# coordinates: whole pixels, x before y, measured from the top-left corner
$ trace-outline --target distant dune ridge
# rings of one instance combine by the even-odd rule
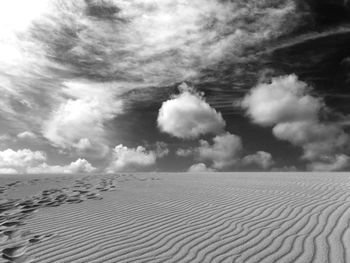
[[[41,176],[0,176],[0,263],[9,262],[71,263],[154,262],[247,262],[251,263],[294,262],[320,262],[343,263],[350,262],[350,178],[349,174],[305,173],[268,173],[154,174],[127,174],[57,176],[53,175]]]

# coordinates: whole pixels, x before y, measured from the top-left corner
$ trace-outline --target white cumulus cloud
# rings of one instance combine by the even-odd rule
[[[99,153],[102,157],[108,152],[107,145],[105,123],[123,112],[122,106],[122,102],[114,97],[116,93],[110,91],[116,84],[111,83],[107,84],[95,83],[91,83],[67,82],[65,92],[70,98],[62,103],[56,110],[54,110],[44,125],[43,130],[43,135],[55,145],[65,149],[73,148],[81,152],[92,152]]]
[[[290,75],[276,78],[274,78],[270,84],[260,84],[250,90],[250,92],[246,95],[242,101],[242,106],[255,123],[263,125],[272,125],[283,122],[288,122],[296,120],[312,120],[317,119],[320,110],[323,105],[322,101],[320,99],[313,97],[308,94],[309,89],[306,83],[298,80],[297,75]]]
[[[309,167],[315,166],[320,167],[323,162],[328,159],[336,160],[331,163],[338,164],[338,156],[343,156],[343,153],[349,151],[348,147],[350,140],[349,135],[345,133],[342,126],[337,122],[332,123],[323,121],[320,117],[329,111],[322,99],[310,95],[311,89],[306,83],[301,81],[294,75],[289,75],[272,79],[272,82],[268,84],[260,84],[253,88],[244,98],[241,103],[250,118],[256,123],[264,126],[268,125],[273,126],[273,133],[276,138],[287,141],[303,149],[302,159],[309,161]],[[333,170],[333,167],[326,161],[324,169],[328,168]]]
[[[188,172],[191,173],[198,173],[209,172],[213,172],[216,170],[206,166],[206,164],[202,163],[196,163],[189,167]]]
[[[243,156],[243,146],[242,139],[238,136],[227,132],[216,136],[212,139],[212,143],[205,140],[199,140],[199,146],[192,149],[178,149],[177,154],[179,156],[188,156],[194,153],[196,161],[201,161],[198,164],[198,169],[202,167],[205,163],[209,164],[208,169],[212,169],[213,171],[218,170],[246,167],[252,168],[253,167],[257,167],[260,169],[269,169],[274,163],[273,157],[270,153],[263,151],[259,151],[253,154]]]
[[[112,160],[106,170],[108,172],[129,171],[133,171],[137,170],[141,168],[146,168],[151,166],[155,164],[157,159],[157,153],[154,151],[147,151],[144,147],[140,146],[133,148],[129,148],[120,144],[114,148]]]
[[[38,173],[65,173],[69,174],[78,173],[90,173],[96,170],[96,168],[91,165],[87,160],[83,159],[79,159],[74,162],[73,162],[68,165],[60,166],[62,165],[48,165],[47,163],[43,163],[37,166],[33,167],[28,167],[26,170],[27,173],[37,174]]]
[[[350,168],[350,157],[344,154],[340,154],[333,157],[325,158],[324,158],[323,162],[316,162],[312,163],[309,165],[309,169],[313,171],[341,171]]]
[[[181,92],[179,95],[173,96],[170,100],[163,102],[163,103],[159,111],[157,122],[161,131],[176,137],[186,139],[192,139],[208,133],[219,134],[217,133],[222,133],[226,124],[222,117],[221,113],[218,112],[207,103],[202,95],[188,88],[186,84],[180,85]]]
[[[295,122],[289,122],[277,124],[273,129],[273,134],[279,139],[288,141],[295,145],[303,148],[304,150],[303,158],[307,160],[315,160],[324,156],[346,150],[349,142],[349,137],[338,124],[325,124],[318,121],[297,121]]]
[[[270,168],[274,163],[272,156],[270,153],[262,151],[259,151],[254,154],[248,155],[242,158],[242,161],[241,161],[243,165],[256,165],[261,168],[266,169]]]
[[[33,151],[29,149],[21,149],[16,151],[11,149],[6,149],[8,150],[0,151],[0,173],[88,173],[93,171],[96,169],[89,162],[84,159],[79,159],[72,163],[68,165],[48,165],[46,162],[47,158],[45,152],[39,151]]]
[[[42,162],[46,160],[46,155],[44,152],[40,151],[32,151],[28,149],[22,149],[15,151],[11,149],[6,149],[8,150],[0,151],[0,166],[1,168],[10,167],[23,167],[32,166]]]
[[[17,174],[18,172],[16,169],[12,168],[0,168],[0,174]]]
[[[227,132],[223,134],[218,135],[213,138],[213,144],[211,144],[205,140],[200,140],[200,146],[196,149],[199,160],[204,161],[206,160],[211,162],[212,164],[211,166],[216,169],[222,169],[233,165],[238,163],[242,149],[242,143],[241,138],[233,134]]]

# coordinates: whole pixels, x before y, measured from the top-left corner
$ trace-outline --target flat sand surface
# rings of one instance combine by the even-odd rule
[[[1,262],[79,263],[166,262],[247,262],[264,263],[283,262],[350,263],[350,173],[232,173],[202,174],[129,174],[77,176],[47,175],[0,176],[0,242]]]

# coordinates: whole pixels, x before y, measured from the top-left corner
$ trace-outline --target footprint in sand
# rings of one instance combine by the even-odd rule
[[[25,224],[24,223],[24,222],[19,220],[16,220],[12,221],[6,221],[1,224],[1,226],[10,227],[17,227]]]
[[[6,235],[2,232],[0,232],[0,244],[1,244],[5,243],[8,239],[8,236]]]
[[[0,213],[4,211],[9,210],[15,207],[18,201],[19,200],[9,200],[5,199],[0,202]]]
[[[3,231],[3,235],[7,237],[7,240],[15,240],[21,237],[22,237],[23,233],[18,229],[11,229]]]
[[[17,263],[23,262],[24,263],[32,262],[32,258],[27,257],[25,254],[29,246],[36,243],[50,239],[58,235],[55,233],[51,233],[40,235],[34,235],[29,231],[24,231],[17,229],[11,229],[0,232],[0,243],[4,244],[8,243],[7,247],[2,250],[2,257],[10,262]]]
[[[22,181],[17,181],[10,183],[5,186],[11,187],[16,186],[22,183],[20,182]]]
[[[21,213],[26,214],[31,214],[36,212],[37,210],[37,208],[28,206],[26,207],[25,207],[21,209]]]
[[[69,198],[65,201],[70,204],[75,203],[79,203],[83,202],[83,199],[81,199],[81,195],[78,193],[74,192],[68,197]]]
[[[29,243],[33,244],[43,241],[50,239],[58,235],[55,233],[51,233],[49,234],[39,235],[35,235],[28,240]]]
[[[8,247],[2,250],[2,257],[5,259],[9,260],[9,262],[18,263],[27,263],[32,262],[32,259],[25,255],[26,251],[28,247],[28,243],[24,243],[26,244],[18,245],[13,245],[15,246]]]
[[[7,188],[3,186],[0,186],[0,194],[2,194],[6,192],[7,190]]]
[[[117,188],[116,184],[117,180],[116,178],[110,179],[101,179],[99,183],[95,186],[88,182],[89,178],[84,178],[81,180],[77,180],[72,188],[51,189],[45,190],[29,199],[23,200],[0,200],[0,243],[5,247],[1,252],[3,258],[13,263],[28,263],[33,261],[25,254],[28,247],[37,243],[45,241],[57,235],[55,234],[34,235],[29,231],[24,233],[20,229],[26,219],[37,211],[38,209],[46,207],[53,207],[65,204],[75,204],[80,203],[86,200],[100,200],[104,198],[102,196],[99,192],[113,191]],[[16,181],[6,186],[6,189],[16,186],[20,183]],[[39,180],[34,180],[30,183],[35,184],[39,182]],[[22,242],[26,244],[18,244]],[[0,187],[0,194],[2,190]]]
[[[99,194],[97,193],[90,193],[86,195],[87,200],[88,199],[95,200],[100,200],[104,198]]]

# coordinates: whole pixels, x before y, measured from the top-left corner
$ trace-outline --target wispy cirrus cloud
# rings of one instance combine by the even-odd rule
[[[135,0],[129,1],[122,0],[106,1],[59,1],[55,2],[55,12],[38,22],[32,30],[32,34],[35,40],[44,44],[46,51],[56,62],[64,65],[70,69],[72,74],[77,77],[88,77],[94,79],[136,81],[159,86],[165,86],[197,76],[201,70],[213,66],[220,61],[241,57],[246,48],[280,36],[298,25],[298,19],[300,15],[296,12],[297,4],[292,1],[277,1],[272,5],[267,1],[258,1],[254,0],[242,2],[207,0],[203,1],[154,1]]]
[[[28,5],[25,1],[15,0],[16,4],[3,5],[2,33],[0,58],[4,61],[0,67],[0,85],[4,91],[1,100],[1,121],[14,130],[32,130],[41,125],[50,126],[57,113],[72,104],[86,102],[86,98],[79,97],[79,101],[72,101],[65,91],[66,83],[79,82],[92,84],[90,91],[104,84],[110,85],[106,92],[118,101],[121,94],[125,93],[125,87],[135,89],[167,86],[186,80],[194,80],[200,77],[202,70],[210,68],[215,69],[218,64],[242,58],[247,48],[277,37],[286,33],[286,22],[291,29],[298,24],[297,5],[293,2],[281,0],[272,5],[267,1],[258,1],[252,0],[245,3],[209,0],[201,1],[151,1],[139,0],[127,1],[123,0],[105,1],[64,1],[58,0],[38,1],[33,5]],[[63,146],[56,138],[51,142],[57,146]],[[96,124],[110,120],[110,118],[100,118]],[[18,14],[15,19],[7,14]],[[102,105],[107,102],[100,98]],[[45,136],[50,140],[54,136]],[[21,6],[20,10],[14,7]]]

